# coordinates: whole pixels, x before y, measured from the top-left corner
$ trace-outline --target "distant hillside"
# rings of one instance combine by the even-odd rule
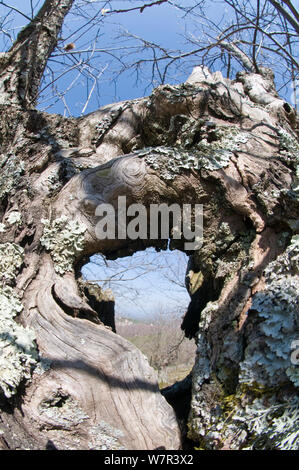
[[[196,348],[195,342],[185,338],[183,333],[180,328],[181,320],[171,315],[162,315],[156,320],[152,320],[147,321],[122,317],[116,319],[116,330],[118,334],[126,338],[141,350],[148,359],[150,364],[158,372],[159,386],[162,388],[186,377],[193,367]]]

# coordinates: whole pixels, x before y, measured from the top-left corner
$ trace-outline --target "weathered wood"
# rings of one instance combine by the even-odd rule
[[[282,131],[294,140],[297,131],[295,113],[278,101],[265,81],[263,93],[249,93],[250,74],[235,82],[224,80],[220,74],[196,78],[196,74],[186,85],[158,87],[148,98],[108,106],[81,119],[66,119],[32,111],[24,111],[17,127],[18,141],[12,140],[16,130],[1,124],[1,137],[3,142],[1,187],[2,209],[2,254],[3,304],[6,309],[9,296],[21,324],[29,328],[22,333],[26,338],[27,349],[22,349],[25,358],[32,361],[32,368],[20,364],[20,379],[8,384],[10,377],[3,381],[4,398],[0,424],[5,445],[11,448],[138,449],[178,449],[180,445],[180,430],[173,410],[158,390],[156,375],[140,351],[99,322],[97,313],[78,285],[78,268],[90,255],[100,252],[104,254],[131,253],[148,245],[164,247],[165,240],[98,240],[95,231],[97,221],[96,208],[101,203],[117,204],[118,195],[127,196],[128,203],[142,203],[147,209],[151,203],[204,204],[204,243],[201,249],[190,254],[189,286],[193,286],[192,300],[183,324],[187,337],[197,336],[198,354],[193,374],[192,404],[190,419],[193,440],[200,439],[195,430],[201,415],[194,415],[215,373],[227,388],[226,372],[230,367],[236,374],[244,352],[246,314],[256,293],[264,288],[263,269],[287,247],[280,237],[298,219],[298,205],[288,196],[294,182],[294,163],[291,155],[282,154]],[[14,122],[19,110],[3,108],[5,120]],[[184,239],[171,241],[170,247],[184,249]],[[3,337],[14,349],[16,343],[6,330]],[[262,107],[251,101],[253,95],[257,101],[262,96]],[[35,333],[37,349],[35,348],[30,331]],[[232,345],[233,353],[227,352],[227,341]],[[7,328],[15,328],[8,321]]]

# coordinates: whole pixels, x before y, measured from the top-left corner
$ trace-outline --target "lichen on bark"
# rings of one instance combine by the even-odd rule
[[[20,181],[21,175],[23,174],[25,165],[23,161],[14,155],[2,155],[0,158],[0,165],[1,170],[0,183],[0,199],[9,193],[14,191]],[[2,166],[5,168],[1,168]]]
[[[17,273],[23,262],[24,256],[24,249],[20,246],[14,243],[0,243],[0,278],[6,280],[11,280],[15,279]]]
[[[249,319],[252,314],[256,317],[255,321],[259,324],[254,337],[249,337],[244,359],[240,365],[240,383],[257,383],[263,386],[274,386],[289,380],[298,386],[298,367],[291,364],[291,344],[298,338],[299,330],[299,304],[298,300],[299,282],[299,236],[295,235],[292,239],[286,251],[268,266],[265,271],[266,289],[255,294],[251,308],[248,313]]]
[[[63,274],[68,271],[71,271],[76,257],[83,249],[84,245],[84,234],[86,230],[86,226],[76,221],[71,221],[66,216],[62,216],[56,219],[51,222],[47,219],[42,219],[42,221],[44,228],[43,234],[40,240],[41,244],[49,251],[54,262],[55,270],[58,274]]]
[[[297,293],[299,288],[298,253],[298,234],[292,239],[284,253],[266,267],[264,274],[265,278],[265,288],[254,295],[251,307],[247,313],[248,319],[244,325],[246,341],[242,346],[240,366],[235,382],[234,393],[228,392],[220,370],[213,373],[210,366],[210,351],[206,335],[211,319],[210,313],[212,305],[208,304],[202,315],[198,337],[198,357],[194,368],[193,381],[193,395],[189,420],[189,437],[200,442],[202,447],[208,449],[228,448],[233,449],[245,448],[256,449],[299,449],[299,435],[297,425],[299,413],[299,404],[296,391],[298,384],[298,366],[291,362],[292,342],[298,338],[299,329],[298,320],[299,307]],[[211,396],[214,389],[218,390],[213,401]],[[212,311],[217,307],[216,302]]]
[[[0,390],[8,399],[16,394],[20,385],[24,380],[27,381],[31,378],[32,370],[37,363],[38,359],[37,348],[35,342],[35,335],[32,329],[28,328],[16,323],[14,317],[20,314],[23,309],[23,307],[17,295],[11,287],[0,288]]]

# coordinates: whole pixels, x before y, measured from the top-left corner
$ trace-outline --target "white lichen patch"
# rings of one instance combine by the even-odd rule
[[[0,167],[1,171],[0,182],[0,200],[4,196],[12,191],[18,185],[21,176],[24,170],[24,161],[20,160],[14,155],[2,155],[0,158]]]
[[[108,423],[102,420],[95,426],[91,429],[91,433],[93,442],[89,444],[90,449],[99,450],[125,450],[125,448],[118,442],[120,438],[124,436],[123,431],[115,428]]]
[[[160,146],[162,147],[148,148],[136,152],[137,156],[144,157],[146,162],[150,167],[159,172],[159,176],[165,180],[173,180],[177,175],[181,174],[183,169],[194,169],[198,170],[204,168],[211,170],[216,170],[228,165],[231,157],[233,154],[224,150],[220,150],[212,155],[206,156],[195,150],[193,151],[182,149]]]
[[[292,187],[293,192],[296,194],[297,200],[299,200],[299,162],[296,166],[296,168],[293,180]]]
[[[227,246],[233,242],[235,238],[235,236],[232,232],[228,223],[224,222],[223,221],[219,227],[217,235],[215,239],[215,245],[222,248],[223,249],[227,248]]]
[[[173,86],[168,84],[159,86],[155,88],[152,94],[146,102],[146,106],[149,108],[153,107],[157,107],[157,103],[161,102],[165,102],[169,105],[176,105],[180,103],[184,103],[186,100],[186,98],[196,98],[196,97],[200,91],[204,90],[204,88],[200,87],[196,84],[183,83],[177,86]]]
[[[94,132],[94,136],[92,140],[93,145],[98,146],[105,135],[109,131],[113,125],[124,111],[129,107],[129,102],[124,102],[119,106],[115,108],[110,109],[108,113],[95,125]]]
[[[54,392],[52,396],[42,401],[39,405],[39,410],[40,414],[46,418],[54,427],[58,426],[64,429],[71,429],[90,417],[79,407],[79,406],[75,399],[70,396],[59,389],[58,391]]]
[[[15,278],[17,273],[23,262],[24,255],[24,251],[22,247],[14,243],[6,243],[0,244],[0,278],[7,280],[11,280]]]
[[[46,358],[44,358],[40,353],[39,356],[39,361],[36,366],[34,370],[34,374],[41,375],[42,375],[51,368],[52,361],[50,359]]]
[[[12,397],[17,391],[18,387],[22,381],[30,379],[32,369],[37,362],[38,358],[35,342],[34,332],[28,327],[25,328],[14,321],[14,317],[22,311],[23,307],[20,301],[14,292],[12,288],[8,287],[0,288],[0,391],[8,398]]]
[[[299,301],[298,297],[299,285],[299,235],[295,235],[292,239],[285,252],[269,265],[264,273],[265,289],[254,295],[252,305],[248,313],[248,319],[245,323],[246,342],[244,351],[244,358],[240,364],[240,369],[232,376],[233,388],[229,382],[224,382],[222,377],[229,377],[229,371],[221,369],[221,364],[218,360],[217,376],[209,367],[209,358],[211,353],[205,332],[211,321],[211,304],[205,308],[199,326],[197,358],[193,371],[193,382],[191,408],[189,419],[189,437],[196,441],[200,441],[204,449],[217,449],[225,447],[231,449],[270,449],[295,450],[299,448],[299,434],[298,430],[299,404],[296,394],[296,388],[299,384],[299,372],[293,345],[297,343],[299,336]],[[234,343],[234,336],[226,336],[230,352]],[[223,225],[221,230],[229,236],[228,226]],[[222,353],[222,358],[225,353],[225,347]]]
[[[298,202],[299,198],[299,143],[295,136],[292,135],[287,131],[281,127],[279,127],[277,132],[278,132],[279,141],[280,145],[280,158],[287,163],[293,167],[294,171],[293,181],[292,186],[292,190]]]
[[[215,130],[216,141],[209,142],[204,138],[198,143],[193,146],[192,150],[187,148],[190,142],[188,136],[181,139],[181,144],[177,147],[168,147],[164,146],[150,147],[136,151],[137,155],[145,158],[146,163],[152,168],[159,172],[159,176],[166,180],[172,180],[185,169],[192,169],[199,170],[203,168],[212,171],[214,171],[228,166],[235,151],[240,150],[240,145],[246,143],[250,137],[249,133],[240,131],[236,128],[221,127]]]
[[[60,181],[59,172],[59,168],[54,169],[56,170],[52,170],[50,174],[47,179],[47,183],[50,195],[51,194],[52,194],[59,190],[62,186],[62,182]]]
[[[144,157],[147,164],[152,168],[158,172],[160,177],[166,180],[172,180],[177,174],[178,176],[183,168],[187,169],[194,168],[198,169],[198,160],[195,155],[191,152],[174,148],[161,146],[153,148],[151,147],[135,152],[140,157]]]
[[[6,229],[6,225],[2,223],[0,223],[0,233],[4,233]]]
[[[22,221],[22,217],[20,212],[16,211],[11,211],[8,216],[7,215],[6,221],[9,225],[13,225],[15,224],[17,225],[21,225]]]
[[[69,220],[67,216],[62,216],[52,221],[45,219],[41,219],[44,226],[43,236],[42,236],[40,241],[43,246],[49,251],[54,262],[56,273],[63,274],[68,271],[72,270],[75,257],[83,250],[84,244],[84,234],[86,230],[86,226],[75,221]]]
[[[207,304],[203,310],[202,310],[199,324],[199,328],[197,336],[197,346],[196,359],[194,368],[193,381],[193,390],[199,390],[204,381],[208,379],[210,375],[210,349],[207,337],[206,332],[211,322],[213,317],[219,308],[219,304],[215,300],[214,302],[210,301]]]
[[[282,127],[279,127],[277,131],[279,139],[280,145],[280,153],[283,157],[283,159],[289,162],[296,161],[294,162],[299,162],[299,145],[298,141],[295,136],[292,135]]]
[[[220,126],[214,130],[214,139],[210,142],[205,138],[201,140],[196,146],[201,155],[200,160],[201,166],[209,170],[215,170],[227,166],[234,152],[240,150],[241,144],[245,144],[249,140],[250,136],[249,132],[241,131],[237,128]]]

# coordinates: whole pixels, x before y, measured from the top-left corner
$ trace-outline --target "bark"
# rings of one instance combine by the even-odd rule
[[[58,35],[60,31],[65,17],[73,4],[73,0],[46,0],[36,16],[19,34],[16,41],[8,52],[1,55],[0,69],[1,91],[1,103],[12,103],[28,108],[34,108],[36,104],[40,82],[48,59],[56,46]]]
[[[248,358],[253,343],[262,359],[266,352],[255,339],[268,336],[258,330],[263,320],[258,316],[257,295],[270,289],[268,267],[290,251],[292,235],[298,232],[298,199],[296,195],[297,119],[294,110],[276,95],[270,75],[242,74],[234,81],[223,79],[222,75],[197,68],[185,85],[158,87],[149,97],[110,105],[79,119],[68,119],[27,108],[37,89],[31,87],[20,103],[18,87],[3,91],[6,100],[11,96],[10,106],[2,105],[0,179],[1,216],[0,307],[1,328],[0,385],[1,399],[0,444],[3,448],[64,449],[178,449],[181,445],[180,431],[175,412],[158,390],[156,375],[144,356],[130,343],[114,333],[110,307],[98,305],[104,300],[81,283],[80,268],[94,252],[117,257],[148,247],[166,248],[167,240],[98,239],[95,232],[97,222],[96,207],[102,203],[117,204],[118,195],[127,196],[127,203],[143,203],[147,209],[151,203],[204,204],[204,243],[200,250],[191,253],[186,279],[191,301],[182,326],[187,336],[196,338],[198,351],[193,372],[192,398],[189,419],[189,438],[207,448],[240,448],[250,441],[252,431],[239,423],[243,438],[233,439],[237,432],[227,417],[242,410],[245,417],[256,383],[268,366],[261,361],[258,371]],[[283,364],[271,377],[271,401],[292,400],[295,393],[294,371],[286,372]],[[183,240],[171,240],[171,248],[185,249]],[[298,274],[292,263],[288,273],[297,284]],[[241,370],[253,375],[254,381],[242,378]],[[292,306],[290,321],[297,312],[298,304]],[[229,415],[228,396],[234,398]],[[61,20],[71,2],[65,2]]]

